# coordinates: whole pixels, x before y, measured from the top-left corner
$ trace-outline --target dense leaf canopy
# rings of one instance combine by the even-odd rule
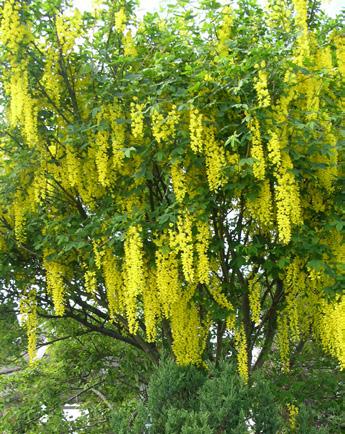
[[[279,350],[281,367],[287,372],[293,354],[312,338],[345,367],[345,300],[341,293],[341,265],[344,259],[341,213],[342,175],[341,121],[345,52],[340,20],[325,17],[316,2],[271,0],[266,10],[251,0],[240,0],[237,7],[223,6],[212,0],[194,2],[180,1],[165,14],[147,14],[140,23],[134,15],[134,1],[105,1],[91,12],[80,13],[63,0],[1,1],[1,78],[0,260],[1,304],[14,306],[27,330],[30,360],[35,361],[36,331],[44,319],[66,318],[144,351],[156,363],[164,350],[171,351],[180,365],[204,365],[207,361],[233,357],[245,383],[253,369],[262,365],[271,351]]]

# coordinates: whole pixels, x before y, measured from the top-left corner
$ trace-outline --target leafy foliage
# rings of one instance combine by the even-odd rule
[[[141,351],[146,361],[139,365],[146,372],[145,363],[158,364],[164,353],[185,368],[177,372],[176,394],[183,393],[183,382],[193,373],[226,360],[236,368],[245,383],[251,383],[256,371],[269,365],[287,375],[303,346],[314,342],[337,361],[340,369],[345,367],[345,333],[343,213],[343,134],[342,125],[344,62],[344,42],[340,17],[332,19],[322,13],[317,0],[271,0],[265,10],[255,0],[240,0],[235,8],[212,0],[193,2],[179,1],[167,7],[167,14],[146,14],[141,21],[135,15],[135,1],[105,1],[84,14],[72,8],[68,0],[2,0],[1,7],[0,40],[1,105],[0,182],[0,310],[21,339],[16,341],[9,329],[3,363],[7,363],[9,342],[18,342],[13,351],[21,360],[23,339],[14,319],[18,317],[26,331],[31,374],[38,382],[41,372],[56,399],[57,413],[51,412],[53,420],[63,420],[62,409],[70,389],[59,389],[58,375],[69,381],[63,370],[78,348],[57,343],[48,359],[37,363],[35,349],[44,343],[46,334],[65,338],[64,324],[72,335],[90,333],[104,352],[130,346],[126,355]],[[210,402],[189,407],[186,397],[182,408],[167,408],[168,430],[206,431],[225,422],[233,429],[244,430],[250,418],[246,405],[233,412],[220,402],[219,420]],[[279,418],[269,426],[254,400],[249,412],[258,411],[255,423],[267,431],[279,425]],[[136,404],[127,390],[120,410],[125,413]],[[247,393],[235,376],[228,402],[237,393]],[[34,409],[40,415],[50,398],[35,398]],[[214,379],[201,393],[224,387]],[[298,417],[294,401],[288,407],[291,421]],[[17,422],[23,426],[30,424],[30,410]],[[105,368],[91,356],[96,373]],[[25,409],[31,397],[19,392]],[[163,430],[163,422],[154,416],[153,423]],[[59,373],[49,375],[50,362]],[[13,424],[11,406],[6,423]]]
[[[0,379],[0,393],[1,397],[0,410],[1,417],[0,428],[2,432],[15,433],[42,433],[81,432],[104,433],[108,428],[112,410],[130,400],[136,399],[145,388],[153,366],[149,361],[140,359],[138,350],[129,348],[125,345],[96,333],[82,331],[72,323],[65,321],[52,331],[46,330],[45,342],[41,342],[42,348],[47,348],[42,359],[31,366],[22,368]],[[68,418],[68,408],[74,408],[80,415],[74,422]],[[57,336],[67,332],[70,333],[62,338]]]

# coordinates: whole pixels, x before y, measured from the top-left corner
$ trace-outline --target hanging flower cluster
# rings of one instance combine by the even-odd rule
[[[202,364],[206,345],[219,323],[223,338],[231,341],[241,377],[248,383],[250,353],[266,329],[265,316],[271,307],[277,317],[273,348],[278,346],[282,369],[289,370],[291,351],[300,340],[312,336],[344,367],[344,297],[325,298],[325,288],[337,287],[344,254],[339,209],[340,163],[342,156],[339,113],[343,110],[339,87],[344,71],[344,40],[337,29],[327,30],[320,39],[317,29],[309,30],[307,1],[295,0],[284,10],[282,0],[269,0],[268,12],[254,17],[251,12],[224,7],[206,17],[205,26],[193,32],[192,23],[182,22],[177,33],[167,21],[144,21],[135,29],[128,4],[91,15],[57,13],[54,20],[36,24],[35,11],[21,1],[3,1],[0,40],[3,51],[1,96],[4,106],[0,116],[4,131],[0,145],[0,199],[1,251],[11,266],[10,282],[18,279],[12,269],[41,274],[37,292],[23,293],[20,307],[28,333],[30,360],[35,360],[38,292],[46,292],[57,316],[64,316],[71,307],[78,287],[89,306],[99,306],[109,326],[131,339],[156,345],[164,334],[180,364]],[[258,23],[268,23],[267,32],[258,40]],[[106,34],[98,17],[110,20]],[[241,14],[249,14],[244,33]]]

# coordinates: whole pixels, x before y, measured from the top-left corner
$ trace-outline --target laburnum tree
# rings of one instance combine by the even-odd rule
[[[341,287],[344,250],[342,235],[342,160],[341,135],[345,63],[345,49],[340,20],[326,17],[315,0],[270,0],[265,8],[250,0],[225,5],[212,0],[189,2],[180,0],[164,14],[147,14],[141,21],[134,15],[135,1],[99,1],[92,11],[81,13],[67,0],[6,0],[1,2],[1,54],[0,257],[1,303],[13,306],[27,331],[30,362],[36,361],[36,342],[42,321],[66,318],[143,351],[157,364],[163,354],[171,354],[180,365],[204,365],[233,357],[244,382],[248,382],[252,371],[261,367],[273,351],[280,354],[279,366],[287,372],[295,354],[312,339],[345,368],[345,300]]]

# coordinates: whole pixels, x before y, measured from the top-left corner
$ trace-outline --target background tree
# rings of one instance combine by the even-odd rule
[[[340,20],[324,17],[317,2],[272,2],[266,11],[252,1],[240,1],[237,9],[211,1],[177,3],[166,17],[148,13],[140,23],[133,14],[134,2],[104,2],[102,6],[84,14],[71,9],[68,1],[2,1],[1,30],[2,115],[1,168],[1,300],[4,305],[13,305],[27,328],[29,359],[34,360],[39,321],[59,318],[72,320],[85,327],[143,351],[156,364],[165,350],[181,365],[198,365],[236,357],[238,370],[245,383],[277,347],[281,357],[276,365],[287,372],[295,356],[311,338],[316,341],[344,367],[345,361],[344,297],[341,292],[344,251],[342,236],[341,108],[343,99],[344,48]]]
[[[22,364],[19,357],[8,359],[6,365],[16,367],[0,370],[0,430],[4,433],[70,433],[81,432],[102,433],[111,432],[110,422],[115,408],[123,407],[145,395],[149,375],[152,370],[152,363],[141,355],[139,350],[128,346],[111,338],[92,331],[81,330],[79,325],[69,320],[63,320],[53,323],[47,323],[39,328],[45,332],[45,340],[37,343],[41,350],[47,349],[38,363],[27,366],[27,362]],[[75,420],[71,420],[70,414],[74,414]]]

